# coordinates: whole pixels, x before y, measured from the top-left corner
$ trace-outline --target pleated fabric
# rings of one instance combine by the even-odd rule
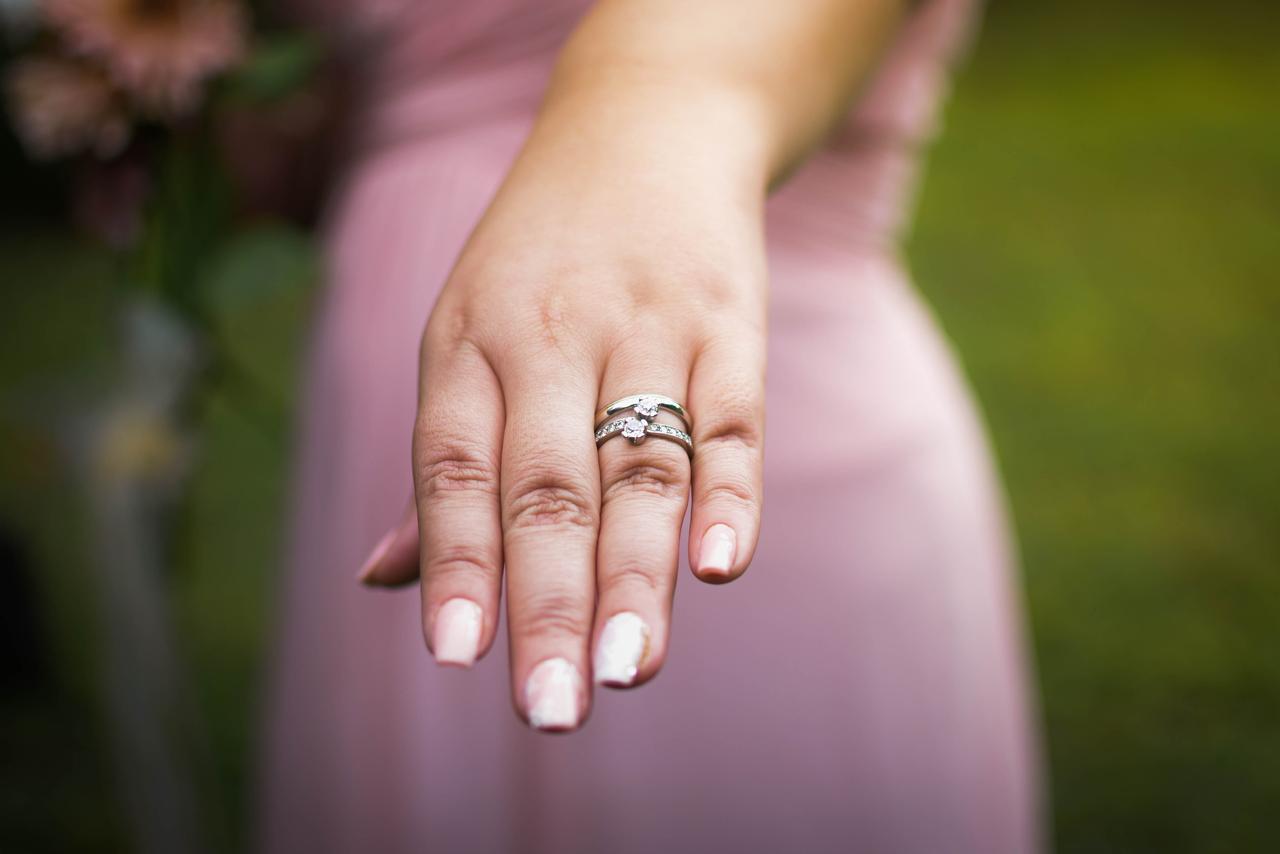
[[[615,852],[1025,852],[1039,849],[1039,765],[1017,589],[999,488],[981,427],[945,342],[915,293],[895,252],[920,146],[929,138],[950,65],[973,17],[967,0],[927,0],[914,11],[842,129],[768,204],[767,229],[771,286],[764,526],[757,556],[747,576],[726,588],[700,585],[682,564],[668,664],[655,682],[633,692],[597,692],[591,719],[580,733],[555,738],[527,730],[510,709],[504,636],[473,672],[436,669],[422,645],[417,592],[369,592],[355,584],[355,569],[411,496],[410,450],[421,328],[455,259],[526,135],[556,49],[583,10],[580,2],[315,0],[303,12],[340,39],[360,67],[361,110],[353,117],[354,157],[336,189],[326,231],[329,282],[312,341],[300,425],[291,531],[264,727],[258,844],[268,851]]]

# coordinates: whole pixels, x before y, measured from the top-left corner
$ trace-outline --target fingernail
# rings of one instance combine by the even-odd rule
[[[397,530],[393,528],[380,539],[361,567],[357,574],[357,579],[360,583],[368,585],[372,583],[375,569],[391,546]]]
[[[483,611],[475,602],[462,598],[453,598],[444,603],[437,612],[432,639],[434,656],[438,664],[470,667],[475,661],[478,653],[483,621]]]
[[[650,629],[640,616],[632,612],[621,612],[610,618],[603,628],[596,648],[593,665],[595,681],[599,684],[618,686],[629,686],[635,681],[639,668],[646,658],[649,650]]]
[[[545,660],[536,666],[527,679],[525,686],[525,698],[530,724],[536,729],[547,731],[562,731],[574,729],[580,721],[580,697],[582,690],[582,680],[577,668],[566,659],[557,657]]]
[[[730,527],[723,524],[714,524],[704,533],[700,548],[698,570],[699,574],[728,575],[732,568],[736,550],[736,532]]]

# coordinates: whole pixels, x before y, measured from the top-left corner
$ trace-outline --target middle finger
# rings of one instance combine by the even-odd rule
[[[592,372],[557,359],[524,359],[503,378],[507,414],[501,464],[504,551],[507,566],[508,624],[513,692],[517,707],[535,729],[566,732],[580,726],[590,700],[583,674],[588,672],[587,644],[594,609],[595,589],[594,559],[599,517],[599,474],[592,432],[582,426],[582,413],[593,411],[596,383]]]

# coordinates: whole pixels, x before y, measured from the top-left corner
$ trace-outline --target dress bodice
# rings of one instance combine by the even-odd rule
[[[587,0],[364,0],[290,0],[299,15],[329,35],[356,73],[358,112],[353,118],[357,149],[366,150],[494,123],[531,120],[544,91],[557,51],[591,3]],[[909,14],[843,122],[826,145],[771,201],[769,215],[779,234],[802,234],[809,244],[829,234],[838,242],[892,243],[910,195],[917,149],[930,137],[953,60],[968,32],[976,0],[921,0]]]

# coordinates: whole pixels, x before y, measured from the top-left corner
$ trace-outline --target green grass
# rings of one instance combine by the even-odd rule
[[[909,253],[919,280],[959,350],[987,413],[1018,523],[1046,726],[1057,842],[1061,851],[1263,851],[1280,845],[1271,809],[1280,799],[1280,674],[1274,623],[1280,610],[1280,356],[1274,324],[1280,317],[1280,110],[1275,109],[1280,56],[1274,49],[1276,29],[1242,15],[1197,16],[1178,6],[1154,15],[1074,4],[1055,9],[998,6],[948,111],[946,133],[932,158]]]
[[[1275,109],[1280,67],[1276,26],[1219,4],[997,3],[947,112],[946,131],[932,155],[908,252],[919,280],[962,357],[987,414],[1019,529],[1049,755],[1055,841],[1062,852],[1204,852],[1280,850],[1273,810],[1280,797],[1280,667],[1275,625],[1280,614],[1280,350],[1274,328],[1280,306],[1280,110]],[[5,695],[0,714],[6,769],[0,777],[0,848],[23,851],[126,847],[96,696],[93,602],[76,536],[79,507],[40,428],[69,372],[91,386],[109,349],[111,294],[100,285],[112,268],[104,255],[45,227],[25,226],[0,239],[0,288],[5,304],[0,383],[0,520],[29,546],[46,669]],[[243,834],[263,657],[270,630],[296,355],[303,329],[303,301],[288,292],[226,316],[237,353],[268,397],[252,406],[224,393],[210,402],[205,439],[181,531],[172,589],[178,627],[206,730],[220,839]]]

